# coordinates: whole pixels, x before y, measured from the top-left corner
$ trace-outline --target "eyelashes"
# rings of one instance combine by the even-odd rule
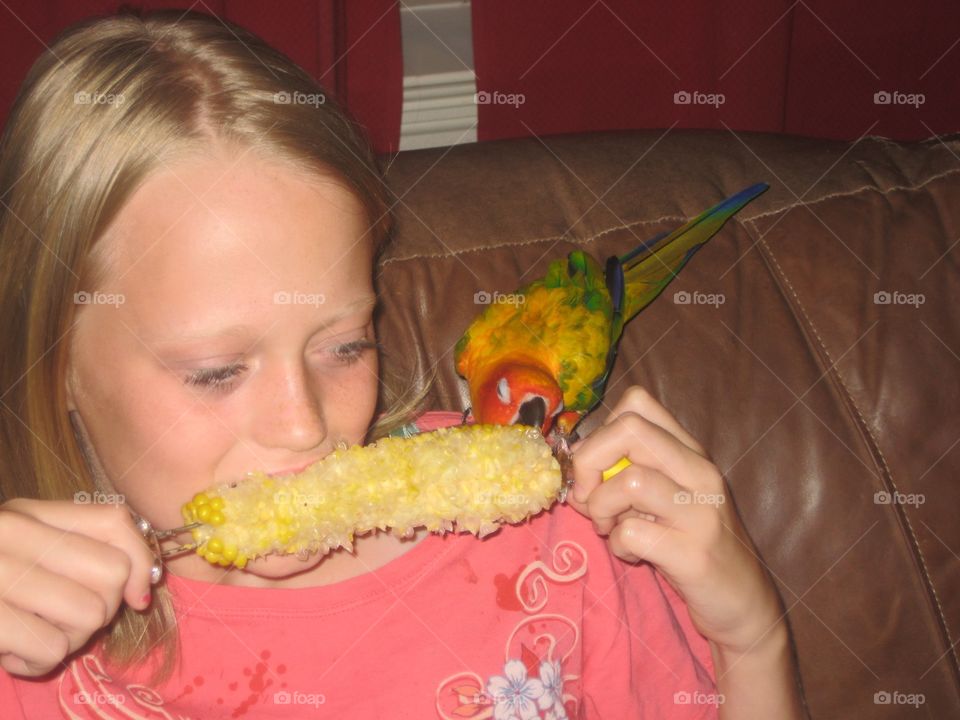
[[[351,365],[359,359],[365,349],[374,349],[380,347],[378,343],[372,340],[366,339],[361,339],[333,347],[334,354],[338,360],[342,362],[346,365]]]
[[[223,392],[229,390],[233,385],[235,380],[249,367],[241,361],[225,366],[213,368],[203,368],[192,372],[184,378],[185,385],[211,389]],[[331,352],[334,362],[345,367],[350,366],[357,362],[365,350],[381,348],[380,344],[375,341],[367,339],[360,339],[332,347]]]
[[[211,387],[220,389],[241,373],[248,369],[247,365],[243,363],[235,363],[230,365],[216,368],[204,368],[193,372],[186,376],[184,380],[186,384],[201,387]]]

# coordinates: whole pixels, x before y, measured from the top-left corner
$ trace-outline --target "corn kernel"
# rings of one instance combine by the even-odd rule
[[[249,560],[268,554],[326,553],[339,547],[351,547],[354,536],[389,527],[399,536],[410,535],[417,526],[436,532],[470,532],[481,537],[495,531],[502,522],[518,523],[552,505],[561,487],[560,467],[538,430],[523,426],[471,425],[439,429],[405,438],[386,437],[371,445],[338,449],[300,474],[279,479],[255,472],[243,481],[198,493],[181,508],[186,521],[203,523],[192,532],[199,554],[213,564],[243,568]]]

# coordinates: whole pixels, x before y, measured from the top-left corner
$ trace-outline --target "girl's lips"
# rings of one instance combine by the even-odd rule
[[[304,470],[319,461],[320,458],[308,462],[300,466],[279,471],[268,473],[272,477],[278,477],[296,474]]]

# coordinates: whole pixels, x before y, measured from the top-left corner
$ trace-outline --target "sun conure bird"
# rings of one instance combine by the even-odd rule
[[[471,324],[455,347],[456,370],[468,383],[475,422],[489,424],[524,424],[538,426],[546,438],[554,427],[565,434],[572,433],[579,420],[600,401],[616,355],[624,324],[649,305],[681,270],[693,254],[715,234],[731,216],[769,187],[761,182],[735,194],[672,232],[663,232],[625,254],[608,258],[604,268],[590,254],[578,249],[550,263],[544,278],[531,282],[503,300],[489,304]]]

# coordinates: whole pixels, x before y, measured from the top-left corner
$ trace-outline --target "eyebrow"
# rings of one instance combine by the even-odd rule
[[[152,343],[161,344],[199,340],[207,340],[222,337],[249,335],[252,329],[250,326],[240,324],[225,327],[219,330],[208,333],[191,333],[170,337],[151,339]],[[321,332],[328,329],[349,316],[376,305],[377,299],[375,295],[367,295],[349,302],[315,328],[314,333]]]

